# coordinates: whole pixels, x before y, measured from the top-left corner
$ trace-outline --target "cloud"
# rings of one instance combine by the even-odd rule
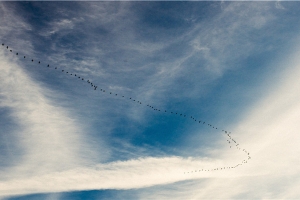
[[[248,164],[235,170],[234,173],[227,176],[219,176],[191,181],[180,182],[159,187],[153,187],[136,191],[137,196],[143,199],[209,199],[213,198],[232,199],[297,199],[300,195],[299,191],[297,187],[300,180],[300,162],[297,155],[300,153],[299,144],[300,137],[299,132],[300,127],[299,122],[300,105],[299,100],[300,96],[299,92],[300,61],[298,56],[300,51],[296,49],[291,55],[286,56],[284,60],[277,64],[276,68],[282,68],[280,76],[270,77],[267,82],[272,86],[263,98],[254,105],[234,127],[233,134],[251,154],[251,159]],[[226,152],[227,157],[230,154]]]
[[[62,107],[55,100],[59,99],[60,94],[55,93],[44,86],[38,85],[20,66],[15,59],[11,58],[10,52],[1,48],[0,74],[1,100],[0,107],[8,110],[8,118],[15,127],[9,138],[14,138],[13,142],[19,149],[17,155],[10,157],[10,152],[1,152],[7,155],[6,159],[9,163],[11,158],[19,161],[13,165],[6,168],[2,168],[1,175],[2,178],[24,177],[29,177],[33,174],[37,174],[66,169],[72,166],[83,165],[90,163],[90,158],[96,155],[89,150],[87,143],[89,138],[81,134],[84,132],[83,127],[76,118],[72,117],[71,113],[66,110]],[[17,152],[11,150],[15,154]]]

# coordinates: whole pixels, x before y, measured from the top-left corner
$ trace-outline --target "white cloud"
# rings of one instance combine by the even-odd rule
[[[273,86],[262,100],[255,105],[251,111],[247,112],[242,120],[237,124],[233,134],[251,154],[251,161],[246,165],[234,171],[234,176],[230,175],[226,176],[217,176],[208,180],[199,180],[191,182],[184,182],[171,185],[160,188],[144,189],[139,195],[144,199],[229,199],[295,199],[299,198],[300,194],[298,187],[300,180],[300,162],[299,158],[300,150],[299,145],[300,137],[299,133],[300,127],[299,123],[300,111],[300,87],[299,83],[300,69],[299,49],[292,56],[288,56],[285,60],[275,67],[285,69],[279,79],[273,79],[268,80]],[[229,155],[226,150],[224,155]]]
[[[56,102],[48,97],[59,99],[59,95],[50,90],[45,87],[39,85],[34,81],[30,77],[18,64],[15,64],[16,60],[11,58],[10,52],[1,47],[0,56],[1,57],[0,66],[1,73],[0,74],[1,107],[9,109],[9,118],[12,120],[16,127],[12,133],[16,141],[13,142],[22,150],[18,157],[19,162],[9,168],[2,168],[0,175],[2,178],[25,177],[31,176],[31,174],[37,174],[66,169],[82,164],[86,164],[90,162],[87,158],[95,156],[90,152],[86,142],[89,140],[81,134],[85,131],[81,127],[79,121],[68,112]],[[7,159],[8,161],[11,159],[8,155]]]

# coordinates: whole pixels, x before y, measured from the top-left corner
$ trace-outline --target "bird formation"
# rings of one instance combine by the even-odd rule
[[[228,137],[227,142],[228,142],[229,148],[235,148],[240,151],[241,151],[246,154],[247,159],[245,159],[241,162],[237,164],[229,166],[225,166],[216,168],[205,169],[201,169],[185,172],[182,173],[187,174],[208,171],[214,171],[230,169],[236,168],[242,165],[247,163],[251,159],[250,154],[250,153],[245,150],[240,148],[238,143],[230,136],[231,132],[225,131],[227,130],[222,130],[223,133]],[[123,95],[119,97],[123,98],[121,99],[126,99],[140,105],[145,105],[150,109],[157,112],[167,113],[169,114],[176,115],[183,118],[189,119],[199,124],[208,126],[210,128],[218,130],[218,128],[202,120],[197,119],[193,116],[187,117],[187,115],[182,113],[164,110],[162,110],[153,106],[149,104],[142,104],[142,102],[132,98],[133,97],[126,97]],[[64,73],[71,75],[78,79],[78,80],[85,81],[85,79],[77,74],[69,73],[70,72],[63,70],[65,69],[61,69],[61,72]],[[85,82],[90,85],[94,90],[97,90],[98,86],[93,83],[89,80]],[[100,92],[106,93],[111,95],[118,96],[118,94],[113,94],[112,92],[108,92],[104,89],[100,87]],[[14,51],[7,46],[6,45],[6,49],[10,51],[11,53]],[[49,68],[51,68],[49,64],[45,65]],[[2,43],[2,46],[5,47],[5,43]],[[38,61],[38,64],[42,64],[41,61]],[[58,66],[53,69],[58,70]],[[34,59],[31,59],[31,62],[34,62]],[[26,59],[26,57],[24,54],[24,59]],[[17,52],[16,55],[20,55]]]

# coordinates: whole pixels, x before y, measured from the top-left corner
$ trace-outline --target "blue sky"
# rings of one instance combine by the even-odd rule
[[[0,2],[0,33],[1,37],[0,60],[0,197],[7,199],[206,199],[216,198],[237,199],[270,198],[300,198],[298,189],[300,170],[298,140],[300,105],[298,101],[299,53],[299,2],[123,2]],[[87,80],[97,86],[96,91]],[[230,132],[230,138],[223,130]]]

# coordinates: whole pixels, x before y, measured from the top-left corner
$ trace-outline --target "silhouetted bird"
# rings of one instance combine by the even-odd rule
[[[34,61],[32,58],[32,63]]]
[[[49,64],[46,66],[49,67]]]
[[[7,48],[8,50],[8,45]]]
[[[24,57],[25,59],[25,56]]]
[[[64,70],[61,71],[64,72]]]
[[[84,78],[81,79],[84,80]]]
[[[40,60],[38,63],[40,64]]]
[[[75,75],[76,77],[76,74]]]
[[[68,73],[67,71],[66,73]]]
[[[9,51],[12,52],[12,50]]]
[[[54,68],[57,69],[57,67]]]
[[[15,54],[18,55],[18,53]]]

